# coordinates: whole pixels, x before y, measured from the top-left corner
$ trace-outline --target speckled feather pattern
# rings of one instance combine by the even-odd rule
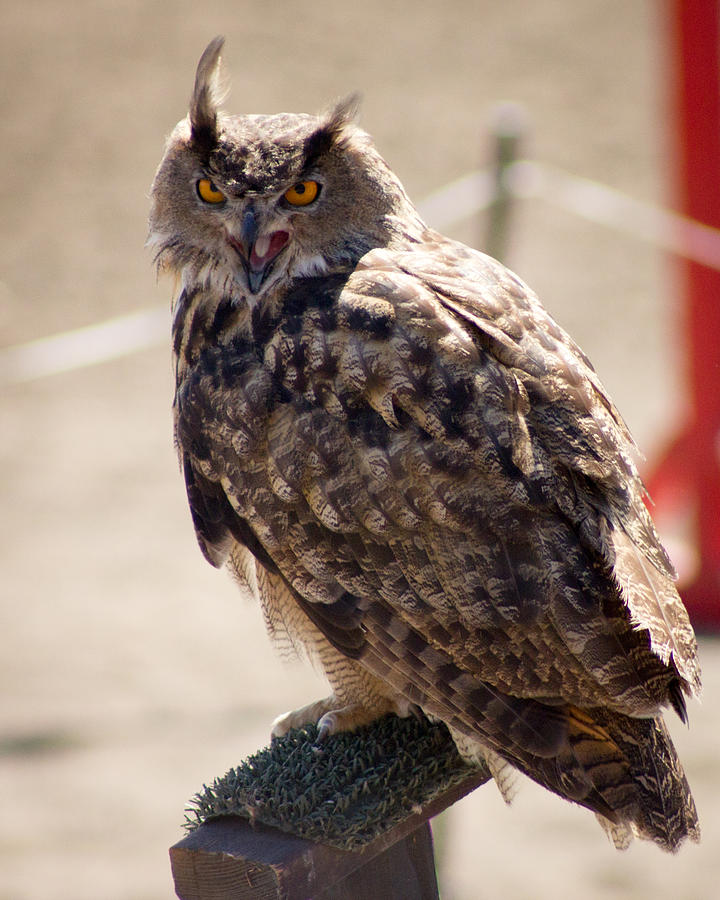
[[[673,583],[674,572],[645,507],[630,435],[587,359],[516,276],[491,259],[424,227],[398,183],[361,132],[349,131],[333,152],[360,170],[358,177],[376,181],[359,223],[348,220],[344,244],[334,232],[308,252],[322,259],[321,274],[305,277],[299,253],[258,297],[250,297],[223,257],[186,249],[157,211],[156,243],[161,263],[181,276],[174,314],[176,438],[198,539],[207,558],[216,566],[227,562],[247,589],[261,600],[269,633],[306,651],[326,671],[334,696],[300,711],[310,717],[345,708],[344,727],[353,727],[392,710],[406,716],[415,706],[449,725],[465,755],[482,759],[498,772],[508,763],[558,794],[598,812],[619,847],[635,832],[671,850],[699,834],[693,800],[660,714],[669,705],[685,716],[683,694],[694,695],[700,686],[694,635]],[[276,155],[252,162],[253,181],[282,177],[282,148],[308,143],[308,116],[265,121]],[[227,153],[229,169],[242,171],[250,143]],[[287,166],[297,171],[296,147],[287,150]],[[254,137],[264,126],[256,117],[247,126]],[[226,127],[237,138],[244,119]],[[160,171],[155,200],[165,185]]]
[[[341,654],[356,658],[397,692],[492,749],[552,789],[602,810],[637,805],[627,762],[605,728],[596,768],[617,766],[621,785],[603,785],[601,802],[570,737],[586,725],[573,719],[572,706],[616,711],[617,735],[630,727],[625,717],[656,715],[678,679],[691,688],[697,684],[693,639],[664,554],[646,513],[625,430],[589,366],[518,281],[492,261],[436,239],[405,253],[373,250],[350,275],[292,284],[276,321],[257,323],[256,335],[229,334],[192,355],[193,340],[184,340],[188,370],[177,391],[178,439],[188,465],[213,484],[221,484],[231,507],[224,513],[243,521],[282,575],[288,594],[304,598],[304,608]],[[676,764],[668,738],[651,719],[633,723]],[[486,285],[481,302],[472,302],[472,284]],[[648,569],[661,590],[659,607],[657,589],[638,576]],[[440,293],[455,277],[458,298]],[[212,306],[199,291],[197,309]],[[296,617],[284,627],[300,633]],[[481,332],[484,315],[493,327]]]

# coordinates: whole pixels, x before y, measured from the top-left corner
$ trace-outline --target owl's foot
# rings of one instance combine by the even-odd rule
[[[283,736],[290,730],[313,722],[317,723],[318,731],[317,743],[321,742],[334,733],[346,731],[353,731],[360,727],[368,724],[389,713],[395,713],[403,717],[413,713],[413,708],[405,702],[399,704],[385,698],[378,698],[370,705],[355,702],[344,706],[337,696],[332,695],[280,716],[273,723],[271,733],[273,737]]]

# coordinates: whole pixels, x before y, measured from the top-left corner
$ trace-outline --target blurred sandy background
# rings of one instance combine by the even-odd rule
[[[2,208],[0,219],[0,343],[5,347],[170,301],[170,284],[157,284],[144,243],[148,190],[168,131],[185,113],[197,57],[215,33],[227,35],[226,70],[233,84],[227,108],[239,112],[314,111],[356,88],[363,92],[362,121],[416,200],[482,164],[487,154],[484,136],[488,111],[500,98],[524,103],[533,125],[527,154],[656,203],[668,200],[662,3],[603,0],[392,2],[205,2],[4,0],[0,33]],[[1,388],[0,406],[0,900],[157,900],[174,896],[166,849],[180,837],[184,804],[197,789],[267,742],[269,723],[278,713],[321,695],[325,686],[304,666],[284,667],[268,646],[258,611],[202,559],[195,543],[171,444],[169,349],[164,345],[101,365]],[[705,702],[690,706],[691,730],[671,722],[698,803],[705,840],[670,859],[647,845],[616,854],[589,813],[562,803],[526,782],[510,810],[491,786],[456,805],[440,830],[445,900],[484,898],[711,898],[720,882],[719,652],[715,641],[704,640]],[[681,413],[680,336],[672,269],[661,255],[641,244],[529,200],[518,208],[509,263],[531,284],[593,359],[649,459],[658,454]],[[456,226],[453,235],[476,244],[481,231],[477,222]]]

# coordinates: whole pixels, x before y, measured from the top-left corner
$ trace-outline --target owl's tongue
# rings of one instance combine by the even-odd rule
[[[256,271],[262,270],[268,263],[274,259],[287,243],[289,238],[289,233],[283,230],[279,230],[269,234],[261,235],[255,242],[252,248],[248,262],[251,268]]]

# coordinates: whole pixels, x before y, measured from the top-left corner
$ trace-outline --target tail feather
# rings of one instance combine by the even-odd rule
[[[700,835],[697,813],[687,780],[662,718],[634,718],[603,708],[582,709],[568,706],[554,710],[564,721],[564,734],[552,754],[542,755],[516,744],[492,750],[464,728],[450,727],[459,752],[468,762],[489,765],[507,802],[511,799],[506,773],[501,764],[503,760],[549,790],[594,812],[617,848],[625,849],[635,836],[653,842],[664,850],[675,853],[687,838],[698,843]]]
[[[697,813],[688,782],[663,719],[636,719],[615,715],[602,710],[600,714],[608,719],[607,726],[614,740],[629,761],[631,774],[638,796],[639,815],[634,822],[639,836],[653,841],[666,850],[676,852],[687,837],[696,843],[701,839]]]
[[[698,842],[700,835],[697,813],[687,780],[663,720],[630,718],[604,709],[581,710],[569,708],[568,743],[593,787],[579,802],[592,809],[607,821],[602,823],[617,846],[626,847],[633,834],[656,843],[665,850],[675,852],[686,838]]]

